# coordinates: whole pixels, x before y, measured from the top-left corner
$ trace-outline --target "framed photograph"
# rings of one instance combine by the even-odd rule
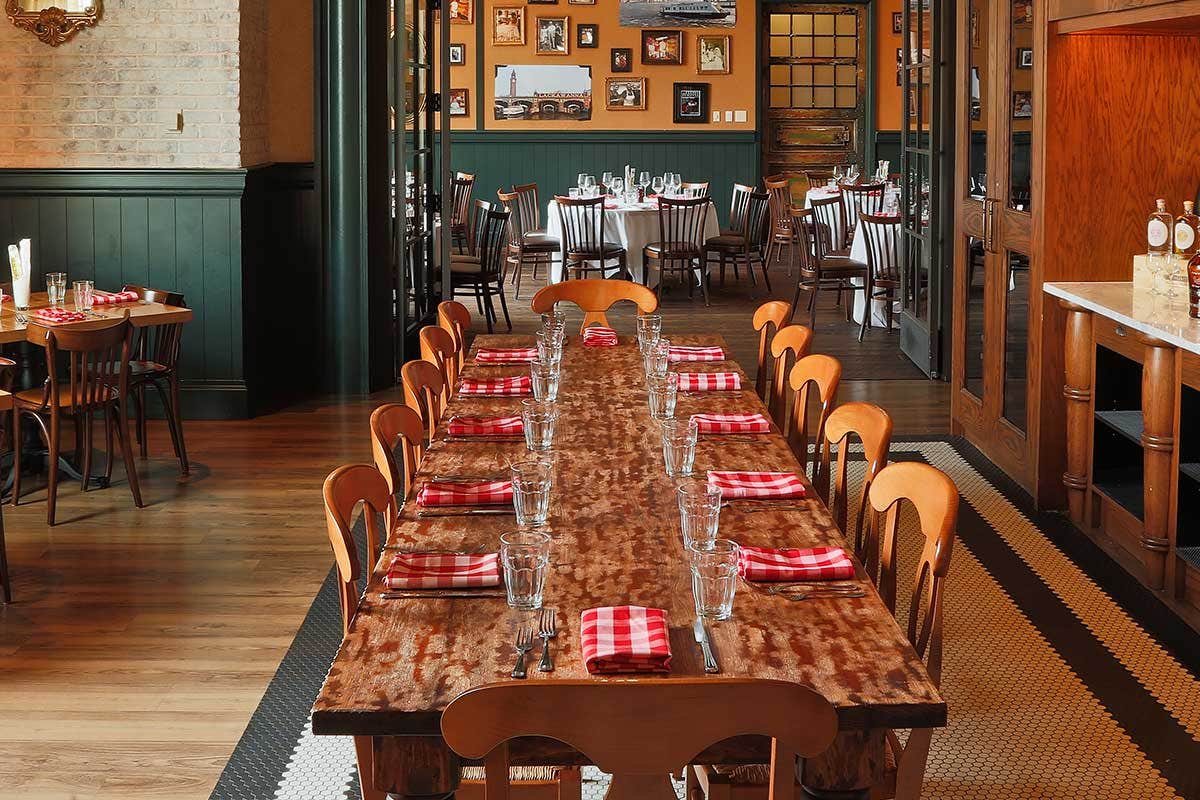
[[[711,35],[697,35],[697,61],[696,70],[697,74],[729,74],[731,70],[730,58],[731,42],[731,36]]]
[[[1033,52],[1032,48],[1023,48],[1017,48],[1016,65],[1016,69],[1031,69],[1033,65]]]
[[[611,110],[646,110],[645,78],[611,78],[606,78],[606,109]]]
[[[474,0],[450,0],[447,7],[447,11],[449,18],[450,24],[473,24],[474,20]]]
[[[536,18],[537,26],[537,36],[535,52],[539,55],[567,55],[569,51],[569,17],[564,16],[560,17],[540,17]]]
[[[591,67],[578,65],[542,64],[497,65],[495,69],[494,100],[493,107],[495,120],[562,120],[585,121],[591,119],[592,98],[591,85]]]
[[[582,48],[598,48],[598,24],[580,24],[576,26],[577,36],[577,47]]]
[[[623,27],[651,28],[670,25],[699,28],[711,28],[732,27],[736,25],[738,11],[737,6],[745,4],[731,0],[714,0],[710,2],[672,2],[668,0],[661,2],[648,2],[644,0],[618,0],[619,25]]]
[[[1033,20],[1033,0],[1013,0],[1013,23],[1018,25],[1027,24],[1032,24]]]
[[[612,48],[610,52],[610,71],[614,73],[627,73],[632,71],[632,48]]]
[[[652,65],[679,65],[683,63],[683,32],[679,30],[642,30],[641,35],[642,49],[642,63]]]
[[[451,88],[449,94],[449,115],[452,117],[465,117],[469,116],[469,91],[465,88]]]
[[[546,4],[550,5],[558,3],[558,0],[526,0],[528,5],[539,4]]]
[[[893,12],[891,16],[892,18],[892,30],[894,34],[898,34],[902,33],[902,12]]]
[[[596,0],[567,0],[568,4],[581,5],[596,5]]]
[[[709,118],[709,97],[710,85],[706,83],[677,83],[673,83],[673,122],[678,123],[707,123]]]
[[[1013,92],[1012,115],[1013,119],[1031,119],[1033,115],[1031,91],[1017,91]]]
[[[449,62],[451,66],[460,66],[465,64],[465,45],[462,43],[450,43]]]
[[[493,19],[491,43],[495,46],[515,46],[524,45],[526,41],[525,32],[525,6],[498,6],[493,8]]]

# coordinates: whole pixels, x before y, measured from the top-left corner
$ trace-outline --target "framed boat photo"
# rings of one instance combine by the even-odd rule
[[[737,0],[619,0],[619,25],[626,27],[653,27],[676,26],[709,28],[734,27],[737,19]]]
[[[683,63],[683,32],[679,30],[642,30],[641,35],[641,60],[643,65],[679,65]]]

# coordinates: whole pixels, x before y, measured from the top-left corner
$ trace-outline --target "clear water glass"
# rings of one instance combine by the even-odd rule
[[[500,539],[500,557],[508,605],[513,608],[525,610],[536,610],[542,607],[544,588],[548,569],[551,539],[547,533],[532,531],[517,531],[501,534]]]
[[[588,177],[586,173],[578,173],[577,178],[577,188],[582,191],[582,190],[586,184],[586,178]]]
[[[552,446],[558,414],[556,406],[553,402],[549,402],[537,400],[523,400],[522,405],[522,418],[524,434],[527,447],[530,451],[549,451]]]
[[[52,272],[45,275],[47,289],[48,301],[52,307],[60,307],[65,305],[66,283],[66,274],[61,272]]]
[[[663,421],[674,418],[677,399],[678,383],[678,374],[669,372],[664,377],[652,376],[647,378],[648,403],[651,417],[656,420]]]
[[[736,589],[738,566],[738,545],[729,539],[716,539],[707,545],[693,544],[688,547],[688,553],[692,579],[692,587],[697,617],[714,620],[726,620],[731,617]]]
[[[577,187],[570,187],[568,190],[568,197],[572,199],[578,199],[581,195],[581,190]]]
[[[649,171],[640,171],[638,179],[638,184],[643,190],[651,184],[651,179]]]
[[[89,310],[93,307],[94,301],[94,281],[83,280],[81,281],[74,281],[72,287],[72,294],[76,312],[84,312]]]
[[[654,377],[663,377],[668,374],[670,363],[670,341],[660,338],[650,349],[645,357],[645,366],[647,378]]]
[[[560,381],[560,362],[539,359],[530,363],[530,369],[533,399],[542,401],[555,402],[558,394]]]
[[[1150,294],[1159,295],[1165,294],[1165,281],[1170,268],[1170,254],[1150,251],[1147,255],[1147,271],[1150,277],[1149,286]]]
[[[664,461],[667,476],[673,478],[690,477],[693,473],[698,430],[695,420],[688,418],[665,420],[661,424]]]
[[[719,520],[722,501],[722,493],[718,487],[711,486],[704,480],[687,481],[677,488],[677,497],[684,545],[686,549],[693,544],[709,548],[718,536]]]
[[[511,467],[512,483],[516,521],[519,527],[535,528],[545,526],[547,522],[553,477],[553,465],[545,460],[538,459],[514,463]]]
[[[661,336],[662,322],[662,316],[657,314],[648,314],[635,317],[639,348],[644,355],[648,346],[657,343]]]

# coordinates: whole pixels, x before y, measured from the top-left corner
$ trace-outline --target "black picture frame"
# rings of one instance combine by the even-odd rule
[[[633,48],[611,48],[610,53],[610,71],[614,73],[627,73],[632,72],[633,66]]]
[[[703,124],[709,122],[710,90],[710,84],[693,82],[675,82],[673,86],[673,122],[679,124]]]
[[[578,24],[576,27],[576,45],[578,48],[589,49],[598,48],[599,32],[599,24]]]
[[[449,53],[449,62],[451,66],[460,66],[465,65],[465,43],[451,43]]]
[[[902,12],[892,12],[892,30],[893,34],[902,34],[902,19],[903,17]]]
[[[1033,48],[1018,47],[1016,55],[1016,69],[1020,69],[1025,70],[1032,69],[1033,65]]]
[[[641,43],[641,64],[646,65],[682,65],[684,48],[683,31],[679,29],[644,29],[640,31]],[[655,39],[664,44],[669,40],[672,44],[666,56],[656,55],[652,49]]]

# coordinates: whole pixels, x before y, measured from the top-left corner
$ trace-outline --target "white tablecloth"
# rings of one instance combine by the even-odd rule
[[[654,270],[644,279],[645,267],[643,263],[642,251],[645,246],[658,240],[660,236],[657,202],[652,201],[645,203],[606,209],[606,238],[608,242],[625,248],[627,256],[627,265],[635,280],[653,288],[658,282],[658,271]],[[547,205],[546,228],[548,236],[562,240],[561,221],[556,203],[552,201]],[[720,234],[715,207],[710,202],[705,221],[703,239],[714,237]],[[550,270],[550,282],[562,281],[562,263],[561,258],[553,263]],[[617,272],[617,261],[610,261],[605,274],[608,278]]]

